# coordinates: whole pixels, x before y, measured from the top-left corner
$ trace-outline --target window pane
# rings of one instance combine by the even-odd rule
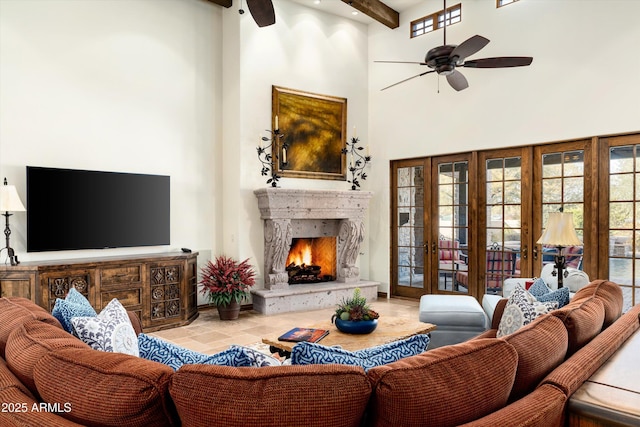
[[[619,175],[610,175],[610,187],[609,196],[610,200],[615,201],[620,201],[625,200],[629,201],[634,199],[633,195],[634,191],[634,174],[626,174],[622,175],[618,174]]]
[[[503,187],[502,182],[497,182],[493,183],[487,183],[487,204],[501,204],[503,201],[502,193]]]
[[[491,159],[486,162],[487,164],[487,181],[499,181],[503,180],[503,159]]]
[[[633,146],[624,146],[622,147],[615,147],[610,149],[610,173],[634,172],[634,159]]]
[[[581,202],[584,200],[583,185],[584,180],[582,176],[578,178],[565,178],[564,183],[564,202]]]
[[[562,172],[561,153],[543,154],[542,171],[543,178],[557,177],[561,176]]]
[[[511,158],[505,159],[505,179],[510,180],[521,180],[521,158]]]
[[[616,202],[614,203],[610,203],[610,209],[609,216],[610,228],[624,229],[628,229],[633,228],[633,222],[634,204],[631,202]]]
[[[562,202],[562,178],[556,179],[544,179],[542,182],[543,199],[543,203],[558,203]]]
[[[521,203],[521,181],[509,181],[505,183],[505,203],[514,204]]]
[[[572,152],[568,152],[564,153],[564,176],[580,176],[584,175],[584,160],[582,151],[576,151]]]

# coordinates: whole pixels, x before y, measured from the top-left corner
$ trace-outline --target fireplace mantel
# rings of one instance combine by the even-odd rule
[[[373,194],[372,192],[364,191],[316,190],[269,188],[264,188],[253,191],[258,199],[258,206],[262,219],[336,219],[363,218],[369,206],[369,201]]]
[[[364,219],[373,193],[365,191],[315,190],[270,188],[262,188],[255,191],[261,216],[264,221],[264,290],[252,291],[255,308],[264,313],[287,311],[292,307],[306,307],[308,303],[313,306],[321,303],[335,303],[335,299],[338,294],[347,295],[350,289],[360,287],[367,298],[375,298],[377,294],[377,283],[361,281],[357,260],[365,234]],[[294,238],[324,237],[322,236],[336,236],[336,262],[337,281],[320,285],[297,285],[290,286],[285,263]]]

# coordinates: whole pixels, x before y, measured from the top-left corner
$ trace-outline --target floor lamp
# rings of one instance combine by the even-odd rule
[[[558,247],[558,252],[555,256],[555,266],[557,270],[558,278],[558,288],[562,288],[564,275],[563,270],[566,266],[565,258],[562,252],[563,248],[570,246],[580,246],[583,244],[578,237],[574,226],[572,213],[557,212],[553,212],[549,214],[547,226],[537,243],[545,245],[554,246]]]
[[[10,246],[10,237],[11,231],[9,225],[9,218],[12,214],[8,212],[12,212],[26,211],[26,210],[20,199],[16,190],[15,186],[7,184],[7,180],[5,176],[4,181],[4,185],[0,186],[0,211],[6,212],[2,215],[6,217],[4,233],[6,237],[6,248],[9,259],[12,266],[19,264],[18,259],[14,251]]]

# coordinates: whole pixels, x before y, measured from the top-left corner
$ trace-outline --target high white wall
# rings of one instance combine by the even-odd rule
[[[225,96],[224,129],[225,159],[223,208],[224,212],[223,251],[241,259],[250,258],[252,263],[258,267],[260,288],[263,274],[263,226],[253,191],[267,186],[265,177],[260,175],[261,166],[256,153],[260,135],[268,136],[266,130],[271,128],[272,85],[296,89],[310,92],[347,98],[348,129],[357,126],[360,139],[364,142],[368,141],[367,126],[368,113],[367,26],[354,21],[319,12],[286,0],[279,0],[275,3],[276,25],[259,28],[247,12],[239,18],[236,7],[224,10],[225,40],[233,40],[230,46],[225,45]],[[316,180],[283,177],[280,182],[283,188],[337,189],[348,190],[351,185],[344,181]],[[363,245],[360,263],[364,278],[368,278],[368,241]],[[231,55],[227,56],[227,49],[232,50]]]
[[[450,88],[444,77],[438,79],[437,75],[429,74],[384,91],[380,89],[395,82],[427,70],[419,65],[379,64],[373,60],[423,61],[427,50],[443,43],[443,31],[437,31],[412,39],[408,37],[410,21],[441,9],[441,4],[425,1],[401,15],[401,27],[393,31],[371,24],[369,35],[369,132],[374,159],[371,185],[378,190],[371,210],[377,213],[370,223],[371,279],[385,283],[389,281],[390,238],[389,161],[482,149],[543,143],[599,135],[640,131],[640,55],[636,54],[640,45],[640,27],[637,22],[640,11],[640,2],[631,0],[526,0],[498,9],[493,1],[462,0],[462,22],[447,28],[447,44],[457,44],[478,33],[492,42],[470,59],[499,56],[533,56],[533,63],[530,67],[505,69],[460,69],[469,81],[469,89],[457,92]]]
[[[114,249],[95,251],[69,251],[58,253],[26,253],[26,213],[15,213],[11,219],[12,229],[11,244],[22,260],[53,259],[128,253],[162,251],[184,247],[202,251],[206,258],[217,244],[222,226],[216,200],[220,197],[221,159],[221,92],[222,12],[220,7],[200,0],[172,0],[159,2],[144,0],[111,1],[99,0],[1,0],[0,5],[0,175],[16,186],[22,199],[26,203],[26,165],[171,175],[171,243],[170,247]],[[83,209],[78,206],[52,206],[51,209]]]

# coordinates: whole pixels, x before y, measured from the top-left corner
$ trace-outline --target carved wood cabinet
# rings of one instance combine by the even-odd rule
[[[161,253],[157,254],[92,258],[52,261],[30,262],[21,263],[17,266],[0,266],[0,289],[2,296],[21,296],[32,300],[51,312],[57,298],[64,298],[72,286],[86,297],[98,312],[108,304],[113,298],[117,298],[127,309],[136,312],[141,320],[144,331],[148,332],[180,326],[190,323],[198,316],[197,305],[197,253]]]

